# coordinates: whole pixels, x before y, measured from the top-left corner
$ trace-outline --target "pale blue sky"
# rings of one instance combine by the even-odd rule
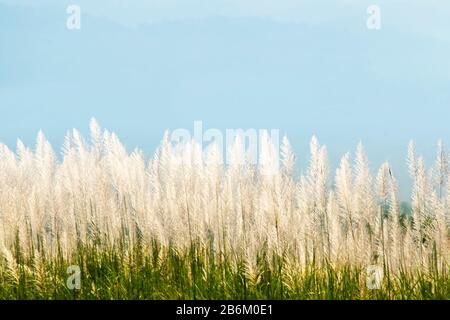
[[[306,160],[307,143],[313,133],[328,145],[333,166],[344,152],[354,149],[359,140],[363,140],[374,168],[387,159],[393,163],[404,186],[408,181],[403,163],[409,138],[417,140],[419,149],[431,161],[437,139],[441,138],[450,143],[450,2],[426,0],[368,1],[363,0],[331,1],[307,0],[159,0],[155,1],[57,0],[0,0],[0,140],[12,146],[19,137],[31,145],[38,130],[42,129],[56,146],[61,143],[66,130],[76,126],[86,132],[90,117],[95,116],[103,126],[116,131],[129,148],[140,146],[149,154],[154,150],[165,129],[192,128],[194,120],[202,120],[206,128],[278,128],[289,136],[303,166]],[[379,3],[382,15],[382,30],[369,32],[366,27],[366,6]],[[82,11],[82,30],[69,32],[66,27],[67,4],[79,4]]]

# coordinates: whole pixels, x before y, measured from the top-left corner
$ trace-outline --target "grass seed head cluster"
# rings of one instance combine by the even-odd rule
[[[278,171],[267,174],[266,166],[275,161],[274,149],[269,139],[261,139],[261,158],[258,165],[249,160],[238,138],[229,150],[229,163],[223,164],[221,150],[213,143],[204,150],[194,141],[180,145],[172,144],[167,133],[152,159],[147,161],[139,149],[129,154],[116,135],[100,128],[92,119],[90,139],[85,140],[76,129],[67,135],[61,157],[57,156],[43,134],[39,133],[34,151],[18,142],[16,152],[0,144],[0,255],[3,268],[18,269],[19,258],[32,257],[37,261],[44,259],[70,259],[80,248],[88,246],[103,250],[121,250],[126,253],[140,247],[148,254],[161,255],[163,251],[155,252],[154,248],[171,248],[179,253],[188,252],[194,247],[207,249],[209,262],[226,260],[237,269],[243,260],[248,277],[256,274],[261,258],[270,261],[275,257],[282,257],[284,265],[293,270],[302,270],[310,266],[349,266],[362,267],[376,265],[393,274],[423,270],[446,273],[450,251],[449,237],[450,203],[448,157],[441,142],[436,163],[428,171],[422,158],[416,155],[414,144],[409,145],[408,166],[413,183],[410,213],[402,212],[394,172],[387,162],[374,174],[370,171],[367,157],[361,144],[357,147],[355,155],[344,155],[334,175],[329,169],[326,148],[313,138],[310,145],[310,159],[308,167],[298,178],[295,173],[295,157],[288,140],[283,138],[280,149],[281,164]]]

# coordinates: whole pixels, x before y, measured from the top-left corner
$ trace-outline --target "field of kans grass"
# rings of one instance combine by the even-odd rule
[[[414,144],[409,145],[408,165],[413,184],[410,213],[401,209],[394,172],[388,163],[384,163],[374,175],[371,171],[363,147],[359,145],[354,156],[344,155],[334,177],[328,168],[327,149],[312,138],[309,165],[301,174],[297,174],[294,154],[286,137],[279,148],[280,167],[269,174],[267,168],[275,162],[278,151],[267,137],[259,141],[263,156],[255,165],[247,156],[238,137],[229,150],[231,162],[224,164],[218,146],[213,143],[203,150],[195,141],[176,145],[166,135],[154,156],[148,161],[141,150],[128,153],[115,134],[101,129],[93,119],[89,139],[84,139],[76,129],[67,135],[61,156],[57,156],[41,132],[32,151],[19,141],[16,152],[0,144],[0,299],[450,299],[449,255],[450,251],[450,205],[448,156],[439,142],[436,164],[427,169],[422,158],[416,155]],[[371,280],[373,269],[376,277]]]

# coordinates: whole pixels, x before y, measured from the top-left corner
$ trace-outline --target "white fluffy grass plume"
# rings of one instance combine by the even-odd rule
[[[39,133],[34,151],[19,142],[15,152],[0,144],[0,255],[9,261],[17,240],[25,255],[45,252],[49,257],[61,254],[68,257],[82,244],[94,244],[108,249],[118,244],[131,248],[138,244],[148,246],[155,241],[164,246],[172,245],[183,251],[194,242],[214,247],[217,254],[246,256],[251,266],[260,250],[289,256],[290,261],[300,266],[310,263],[349,263],[357,265],[382,264],[391,270],[429,268],[433,257],[433,265],[444,269],[450,252],[449,239],[450,204],[448,158],[442,143],[439,144],[436,164],[427,171],[423,159],[416,155],[414,145],[409,148],[408,164],[413,183],[411,201],[412,213],[402,213],[394,173],[389,163],[384,163],[376,174],[372,174],[362,145],[358,145],[355,156],[344,155],[334,176],[329,172],[326,147],[320,145],[316,138],[312,138],[309,167],[297,178],[295,174],[295,158],[287,138],[283,139],[281,149],[281,166],[279,172],[270,176],[262,174],[263,168],[248,161],[239,147],[231,148],[231,163],[223,165],[217,145],[211,145],[204,151],[194,142],[182,146],[170,144],[167,133],[153,158],[147,162],[139,149],[128,153],[115,134],[101,130],[94,119],[91,123],[91,138],[86,142],[76,129],[67,135],[61,157],[57,156],[43,134]],[[271,163],[269,158],[261,163]]]

